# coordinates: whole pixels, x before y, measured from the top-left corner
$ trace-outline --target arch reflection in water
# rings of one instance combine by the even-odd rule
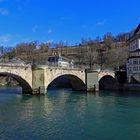
[[[8,94],[9,97],[9,94],[14,94],[18,95],[22,94],[22,88],[18,86],[1,86],[0,89],[0,95],[4,94]]]

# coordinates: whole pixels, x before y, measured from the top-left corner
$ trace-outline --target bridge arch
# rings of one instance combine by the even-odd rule
[[[115,89],[116,88],[117,80],[111,75],[104,75],[101,79],[100,77],[99,84],[99,88],[100,90],[111,89]]]
[[[64,84],[69,84],[71,86],[72,90],[78,90],[76,91],[86,90],[86,86],[83,80],[77,76],[72,74],[65,74],[61,75],[58,75],[53,78],[50,82],[51,83],[48,83],[47,89],[49,89],[50,88],[52,84],[57,84],[57,82],[59,82],[60,78],[62,80],[63,84],[66,83]]]
[[[98,81],[101,81],[99,80],[105,76],[110,76],[114,78],[115,78],[115,72],[111,70],[103,70],[99,72],[98,75]]]
[[[7,76],[11,77],[17,81],[22,88],[22,92],[26,94],[31,94],[32,93],[32,89],[29,83],[24,79],[20,76],[12,73],[4,72],[0,72],[0,76]]]

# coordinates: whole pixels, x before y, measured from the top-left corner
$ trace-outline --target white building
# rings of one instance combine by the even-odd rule
[[[128,82],[133,83],[140,83],[140,23],[137,28],[135,30],[132,36],[129,38],[128,43],[129,51],[129,55],[127,65],[127,76]]]
[[[48,64],[51,66],[61,67],[70,68],[74,68],[74,61],[60,55],[56,55],[52,56],[49,56],[48,59]]]

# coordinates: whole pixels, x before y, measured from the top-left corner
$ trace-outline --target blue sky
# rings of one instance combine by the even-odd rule
[[[82,37],[85,38],[94,38],[97,36],[103,36],[107,32],[111,32],[115,35],[121,32],[126,32],[130,31],[137,26],[140,21],[140,0],[0,0],[0,45],[13,46],[18,43],[23,42],[35,41],[44,42],[53,41],[57,42],[61,40],[70,44],[75,44],[80,42]]]

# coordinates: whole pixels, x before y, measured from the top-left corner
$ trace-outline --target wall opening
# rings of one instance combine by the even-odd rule
[[[131,76],[131,83],[134,84],[139,84],[140,82],[133,76]]]
[[[71,75],[63,75],[61,76],[60,76],[53,80],[48,86],[47,90],[48,90],[63,89],[77,91],[84,91],[86,90],[86,86],[84,82],[79,78],[77,76]]]
[[[113,77],[109,75],[107,75],[103,77],[99,80],[99,90],[112,90],[117,88],[117,80]]]
[[[116,73],[115,74],[117,79],[120,84],[123,84],[127,82],[127,75],[126,71],[116,71]]]
[[[25,80],[19,76],[11,73],[6,73],[8,72],[4,73],[0,73],[0,78],[1,86],[6,87],[6,86],[9,87],[14,87],[12,86],[17,87],[15,86],[20,87],[22,88],[22,93],[25,94],[31,94],[32,92],[32,88],[31,87],[26,80]]]

